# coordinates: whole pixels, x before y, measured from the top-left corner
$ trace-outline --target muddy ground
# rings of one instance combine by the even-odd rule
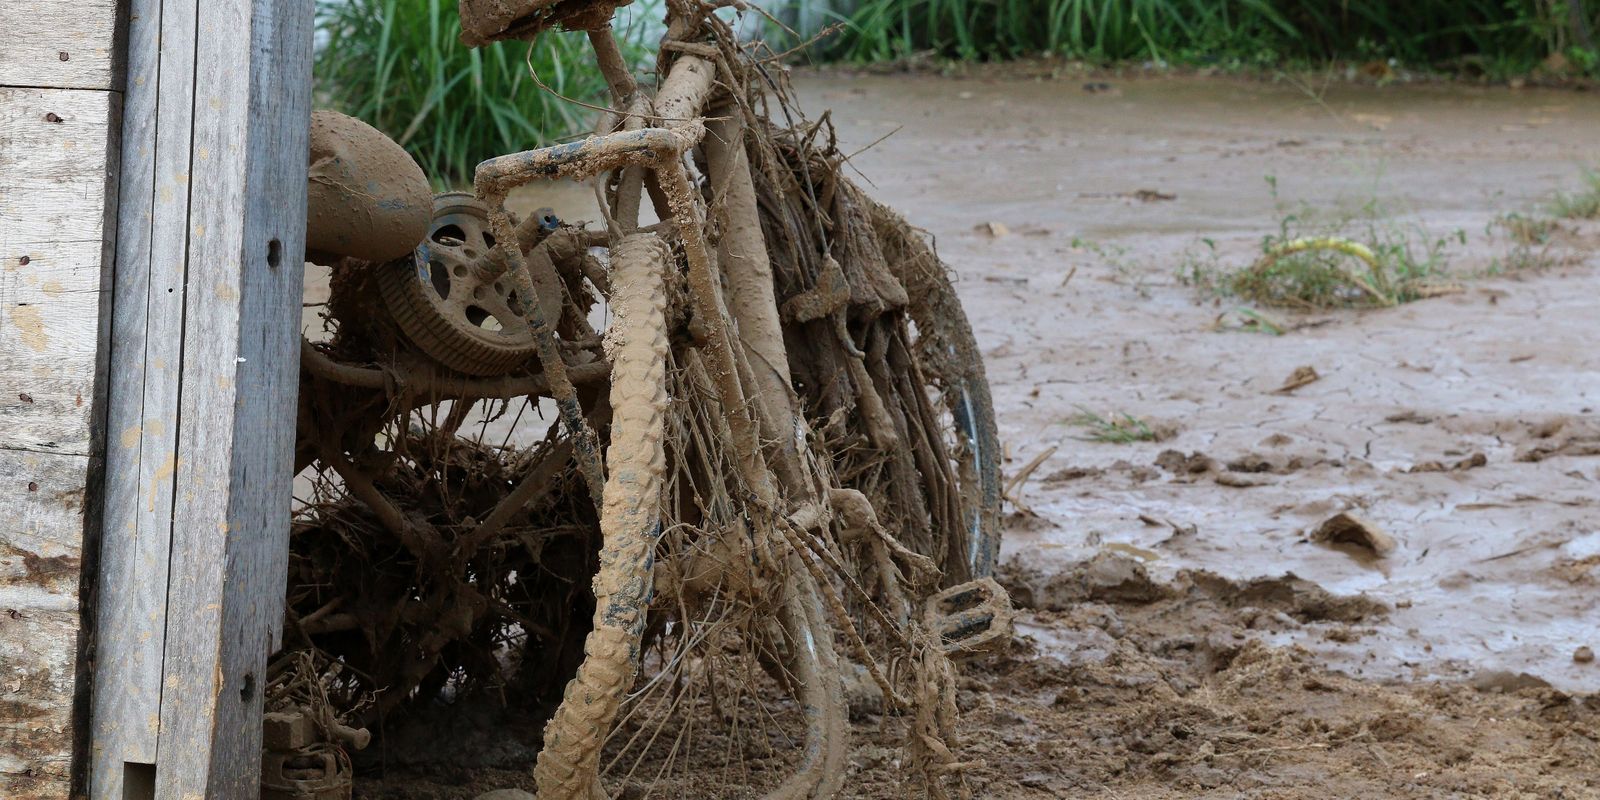
[[[831,107],[849,151],[893,134],[852,159],[884,198],[938,237],[984,349],[1011,472],[1055,447],[1017,494],[1003,549],[1025,614],[1017,653],[973,672],[965,725],[980,797],[1600,797],[1600,665],[1574,660],[1579,648],[1600,645],[1600,457],[1600,300],[1600,225],[1564,223],[1542,269],[1488,278],[1513,246],[1493,223],[1503,213],[1536,213],[1554,192],[1577,188],[1581,166],[1600,160],[1600,98],[1578,93],[1449,87],[1364,87],[1187,79],[1053,81],[821,76],[799,81],[809,108]],[[1281,337],[1234,330],[1233,302],[1179,282],[1180,270],[1248,266],[1284,213],[1303,202],[1326,212],[1358,215],[1364,205],[1416,239],[1448,238],[1455,293],[1387,310],[1274,315],[1291,331]],[[1384,559],[1308,542],[1308,530],[1349,509],[1393,535],[1398,547]],[[1100,444],[1071,422],[1084,411],[1144,419],[1161,441]],[[1299,366],[1313,366],[1321,379],[1285,394],[1274,393]]]
[[[1537,269],[1495,276],[1513,246],[1493,224],[1502,214],[1535,212],[1555,191],[1577,189],[1581,164],[1600,163],[1600,99],[1586,93],[1435,86],[1382,88],[1213,79],[985,80],[824,74],[795,81],[812,116],[827,107],[873,192],[936,236],[985,351],[1010,475],[1052,450],[1012,495],[1003,575],[1024,610],[1011,652],[968,667],[959,701],[974,796],[986,798],[1600,797],[1600,667],[1578,652],[1600,644],[1600,415],[1600,224],[1563,223]],[[1245,267],[1290,206],[1304,202],[1333,215],[1376,209],[1380,222],[1419,240],[1451,238],[1449,293],[1394,309],[1272,314],[1285,336],[1240,331],[1237,303],[1178,281],[1179,271]],[[874,716],[860,716],[846,797],[916,797]],[[365,785],[363,796],[454,797],[497,786],[530,785],[515,752],[499,768]],[[1308,542],[1308,531],[1341,510],[1361,515],[1397,541],[1386,557]],[[1143,419],[1159,441],[1093,443],[1073,420],[1085,411]],[[592,201],[584,191],[541,198],[565,217],[582,217]],[[1321,378],[1288,392],[1274,392],[1302,365]]]

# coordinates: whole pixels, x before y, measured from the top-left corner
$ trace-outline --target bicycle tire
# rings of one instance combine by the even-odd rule
[[[651,233],[626,236],[612,251],[611,306],[614,317],[606,338],[613,367],[609,398],[613,409],[601,519],[602,545],[593,585],[596,602],[592,631],[586,636],[583,662],[566,686],[561,703],[545,728],[544,745],[537,757],[534,773],[540,800],[598,797],[598,760],[603,743],[639,667],[641,639],[651,598],[655,546],[659,537],[665,470],[666,363],[668,350],[666,269],[671,257],[666,245]]]
[[[960,564],[944,563],[947,585],[992,575],[1000,548],[1002,489],[999,438],[988,381],[971,325],[950,278],[950,272],[934,250],[901,215],[886,206],[867,198],[872,224],[890,268],[905,286],[910,301],[907,310],[918,331],[918,356],[925,370],[936,376],[942,398],[960,434],[959,475],[967,518],[961,541],[951,550],[966,556]]]

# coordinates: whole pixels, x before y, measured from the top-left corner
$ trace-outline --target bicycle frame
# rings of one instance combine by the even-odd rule
[[[789,581],[816,581],[815,568],[795,551],[775,557],[793,545],[786,501],[809,510],[795,517],[826,521],[825,494],[803,478],[796,441],[803,442],[804,424],[788,387],[788,363],[739,122],[725,119],[713,121],[720,139],[710,178],[713,187],[733,187],[722,200],[738,237],[718,263],[705,237],[705,222],[685,157],[707,139],[705,115],[719,65],[698,53],[680,52],[653,102],[641,94],[622,60],[609,28],[590,31],[591,43],[619,109],[611,111],[600,127],[609,131],[575,142],[506,155],[481,162],[473,179],[478,196],[487,206],[499,253],[509,269],[523,313],[538,340],[543,368],[587,481],[598,502],[604,479],[596,435],[587,423],[562,363],[553,326],[544,318],[504,199],[512,189],[543,179],[591,180],[618,169],[623,172],[613,208],[603,208],[613,246],[637,232],[638,211],[647,185],[663,219],[671,219],[684,249],[691,309],[704,331],[702,350],[707,353],[743,483],[752,489],[759,547],[770,563],[789,563]],[[795,666],[808,728],[802,766],[772,797],[803,798],[839,780],[844,744],[827,732],[844,720],[836,657],[830,641],[818,641],[811,631],[826,630],[825,612],[816,602],[800,608],[788,602],[779,611],[780,623],[807,650]],[[630,605],[597,611],[597,617],[642,619],[649,597],[624,598]],[[739,329],[739,345],[757,354],[769,367],[763,381],[735,345],[729,322]],[[773,442],[773,461],[792,497],[781,497],[762,440]],[[742,293],[731,308],[721,289],[724,277]],[[669,36],[685,22],[669,13]],[[586,792],[584,787],[562,787],[561,791]],[[541,775],[541,789],[554,782]],[[645,127],[646,118],[660,123]]]

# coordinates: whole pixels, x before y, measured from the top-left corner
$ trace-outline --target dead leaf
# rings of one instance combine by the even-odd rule
[[[1307,365],[1296,368],[1279,388],[1274,390],[1273,394],[1288,394],[1304,386],[1322,379],[1320,375],[1312,366]]]

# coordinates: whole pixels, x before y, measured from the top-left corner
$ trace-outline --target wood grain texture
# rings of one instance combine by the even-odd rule
[[[12,800],[67,797],[72,771],[74,703],[78,688],[75,678],[79,640],[78,601],[88,457],[0,449],[0,505],[7,517],[7,525],[0,529],[0,796]]]
[[[120,56],[117,0],[6,0],[0,3],[0,30],[6,33],[4,46],[0,48],[0,85],[30,87],[120,90]]]
[[[89,455],[92,393],[99,338],[99,315],[107,234],[107,192],[113,184],[108,153],[118,140],[120,96],[108,92],[0,88],[0,237],[0,364],[0,411],[6,421],[8,447],[58,453]]]
[[[101,553],[98,649],[101,663],[95,674],[90,786],[92,796],[122,797],[123,762],[156,763],[176,453],[190,198],[196,26],[195,2],[153,0],[130,0],[122,178],[120,189],[112,327],[104,529],[106,533]]]
[[[108,91],[0,87],[0,360],[0,414],[5,414],[7,435],[0,448],[0,566],[0,798],[66,798],[74,784],[84,693],[80,604],[91,457],[101,444],[105,357],[109,227],[115,206],[120,94]]]
[[[295,415],[311,80],[312,0],[209,0],[198,5],[195,100],[191,207],[175,503],[157,786],[159,797],[254,797],[259,783],[262,690],[266,658],[279,640],[284,596]]]

